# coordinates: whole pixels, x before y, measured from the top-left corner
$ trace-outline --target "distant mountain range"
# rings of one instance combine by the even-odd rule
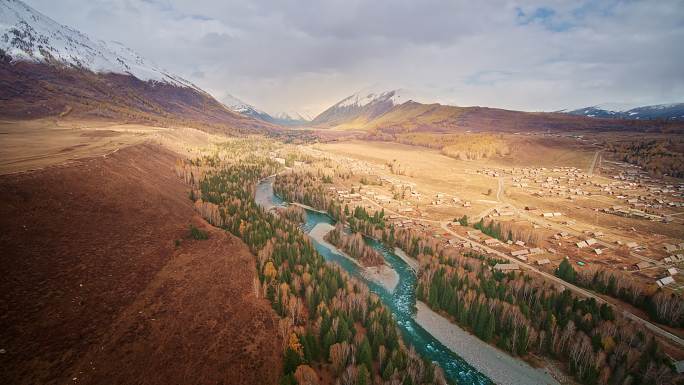
[[[18,118],[73,115],[85,117],[110,118],[127,121],[194,125],[210,130],[233,131],[256,131],[273,130],[275,126],[249,116],[236,113],[190,82],[155,65],[119,43],[95,40],[76,30],[58,23],[18,0],[2,0],[0,4],[0,98],[3,102],[0,113],[4,117]]]
[[[279,113],[274,116],[267,113],[231,95],[228,95],[222,99],[224,105],[233,111],[243,115],[255,118],[265,122],[286,126],[301,126],[306,125],[310,122],[311,118],[307,118],[296,112],[287,113],[283,112]]]
[[[662,119],[665,120],[684,121],[684,103],[674,103],[672,104],[663,104],[637,107],[618,104],[604,104],[587,107],[569,111],[561,111],[574,115],[578,115],[596,118],[627,119],[644,120]]]
[[[344,98],[314,118],[295,113],[280,113],[271,115],[230,95],[220,102],[192,83],[159,67],[119,43],[95,40],[76,30],[58,23],[18,0],[0,0],[0,118],[36,118],[52,116],[114,119],[118,121],[141,122],[162,125],[190,125],[210,131],[233,132],[271,132],[283,126],[302,126],[356,130],[388,134],[417,131],[443,132],[484,131],[522,132],[529,131],[626,130],[681,130],[684,113],[684,104],[664,105],[622,109],[597,106],[561,113],[533,113],[481,107],[463,107],[421,103],[406,90],[364,90]]]
[[[317,128],[366,131],[376,134],[393,134],[411,132],[456,132],[479,131],[521,132],[534,131],[623,130],[656,131],[668,130],[674,128],[681,131],[683,124],[671,121],[636,119],[634,114],[632,119],[617,117],[617,119],[592,119],[582,114],[559,112],[525,112],[483,107],[464,107],[445,105],[434,103],[429,104],[417,102],[411,94],[404,90],[390,90],[386,91],[362,91],[346,97],[327,109],[312,120],[311,125]],[[632,109],[627,113],[637,112],[647,116],[646,110]],[[657,110],[654,105],[653,111]]]

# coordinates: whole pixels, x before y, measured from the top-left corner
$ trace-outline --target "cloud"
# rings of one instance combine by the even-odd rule
[[[309,2],[291,0],[237,1],[182,0],[26,0],[29,4],[63,24],[70,25],[94,37],[121,42],[219,97],[229,93],[270,112],[297,110],[318,113],[336,101],[368,85],[379,83],[388,87],[414,89],[435,101],[465,105],[479,105],[528,110],[556,110],[613,101],[624,101],[645,104],[684,100],[684,42],[684,3],[678,0],[646,1],[581,1],[543,0],[478,2],[447,0],[410,1],[406,0],[336,0]]]

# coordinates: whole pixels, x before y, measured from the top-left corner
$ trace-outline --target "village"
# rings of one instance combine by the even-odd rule
[[[483,189],[480,196],[464,191],[437,191],[424,187],[396,162],[382,164],[325,152],[310,146],[298,146],[301,160],[291,161],[289,166],[319,171],[326,170],[347,177],[335,179],[325,187],[328,193],[351,208],[361,206],[370,211],[383,210],[387,221],[396,227],[413,229],[440,240],[447,247],[470,248],[494,256],[511,258],[508,263],[497,265],[496,269],[515,270],[527,265],[552,274],[562,260],[567,259],[579,270],[599,267],[623,272],[642,284],[679,292],[684,288],[684,276],[678,274],[684,266],[684,242],[681,235],[684,210],[676,211],[684,205],[684,184],[667,182],[649,176],[632,164],[600,159],[589,173],[576,167],[492,167],[463,169],[462,173],[472,177],[490,179],[492,188]],[[503,235],[501,240],[472,227],[480,221],[498,223],[520,236]],[[671,230],[670,235],[639,231],[634,227],[654,225]],[[285,165],[286,155],[271,153],[271,158]]]

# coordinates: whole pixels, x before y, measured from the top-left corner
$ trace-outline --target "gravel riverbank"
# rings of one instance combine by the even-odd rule
[[[522,384],[537,385],[560,384],[544,369],[535,369],[523,361],[513,357],[502,351],[480,340],[430,309],[426,304],[419,301],[416,303],[417,311],[416,318],[417,323],[436,338],[443,344],[456,353],[478,370],[489,377],[494,383],[504,385],[515,385]]]
[[[411,257],[407,254],[401,249],[395,246],[394,250],[394,254],[396,255],[409,265],[413,270],[413,271],[417,273],[419,269],[419,262],[415,259]]]

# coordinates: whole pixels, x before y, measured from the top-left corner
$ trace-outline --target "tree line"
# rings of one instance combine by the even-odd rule
[[[568,260],[564,259],[555,271],[555,275],[564,280],[584,288],[619,299],[645,311],[652,320],[667,325],[680,328],[684,327],[684,302],[681,297],[674,293],[666,293],[662,289],[652,290],[645,290],[641,284],[634,282],[623,274],[603,269],[598,267],[576,271]]]

